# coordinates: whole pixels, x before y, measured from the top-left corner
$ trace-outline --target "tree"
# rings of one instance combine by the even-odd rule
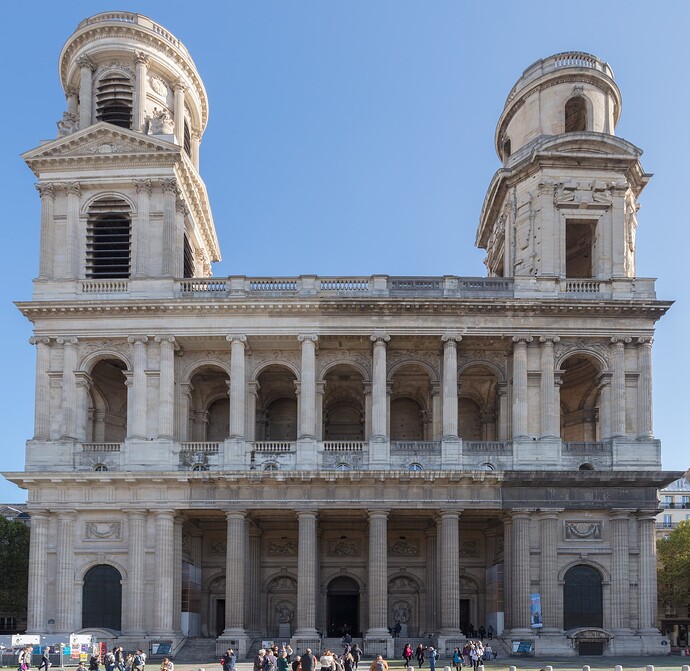
[[[685,520],[679,523],[677,527],[673,529],[667,538],[662,539],[657,542],[658,568],[658,589],[659,599],[664,605],[683,608],[690,604],[690,521]]]
[[[25,613],[27,608],[29,549],[30,529],[21,522],[9,521],[0,515],[0,610],[6,613]]]

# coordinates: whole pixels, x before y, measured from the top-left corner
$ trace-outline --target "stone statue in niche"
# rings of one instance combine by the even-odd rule
[[[410,618],[410,614],[411,608],[409,603],[405,601],[401,601],[396,603],[394,607],[393,616],[394,621],[403,624],[409,623]]]
[[[168,135],[174,133],[174,122],[169,112],[165,109],[160,109],[155,106],[153,112],[149,119],[149,134],[154,135]]]
[[[67,111],[63,113],[62,119],[58,120],[57,124],[58,130],[58,137],[64,137],[78,130],[79,126],[79,118],[77,114],[71,113]]]
[[[294,616],[294,612],[289,603],[285,602],[281,602],[276,605],[276,609],[277,619],[280,624],[288,624],[292,623]]]

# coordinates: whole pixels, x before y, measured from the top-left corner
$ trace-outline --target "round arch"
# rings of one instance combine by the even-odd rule
[[[609,363],[603,355],[596,351],[584,348],[576,348],[563,353],[555,359],[555,370],[559,370],[562,369],[564,363],[569,359],[575,356],[592,360],[593,365],[598,368],[599,373],[607,372],[609,367]]]
[[[580,563],[570,567],[565,573],[563,580],[563,627],[566,631],[582,627],[603,627],[603,581],[601,572],[591,565]]]
[[[327,612],[326,630],[329,636],[344,636],[345,634],[356,635],[360,632],[360,595],[362,591],[362,586],[357,578],[349,573],[341,572],[330,577],[325,584]]]
[[[430,382],[435,383],[440,382],[440,376],[437,370],[430,364],[424,361],[411,356],[411,357],[394,363],[388,370],[387,381],[391,383],[397,372],[406,367],[411,366],[417,366],[423,369],[429,376]]]
[[[258,382],[258,379],[267,368],[274,367],[282,367],[288,369],[295,377],[298,382],[301,380],[299,368],[290,362],[278,360],[276,361],[268,361],[260,363],[252,373],[249,379],[250,382]]]
[[[205,360],[195,361],[180,371],[180,378],[182,383],[189,383],[194,375],[203,369],[216,369],[225,374],[230,378],[230,365],[215,359],[203,359]]]
[[[84,216],[88,215],[90,208],[98,201],[104,199],[118,199],[124,201],[129,208],[132,215],[137,214],[136,202],[127,194],[122,192],[110,190],[106,190],[104,191],[100,191],[90,197],[81,205],[80,216]]]
[[[112,349],[107,349],[91,353],[83,357],[75,372],[78,372],[90,374],[95,366],[101,361],[105,360],[114,359],[118,360],[125,364],[127,371],[131,371],[132,367],[129,358],[120,352]]]
[[[104,628],[118,631],[122,630],[122,573],[110,563],[100,563],[92,566],[82,574],[82,628]]]
[[[474,367],[483,367],[489,369],[496,377],[497,383],[506,383],[506,373],[504,369],[490,361],[482,359],[473,359],[462,363],[458,366],[457,373],[459,378],[465,371]]]
[[[332,369],[339,366],[350,367],[357,371],[362,376],[362,380],[364,383],[371,382],[371,375],[369,370],[362,364],[351,359],[343,357],[328,362],[317,372],[317,382],[324,382],[327,375]]]

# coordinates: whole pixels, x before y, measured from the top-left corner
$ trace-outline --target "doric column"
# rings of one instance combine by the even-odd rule
[[[149,245],[149,237],[151,232],[149,225],[149,217],[151,193],[151,179],[138,179],[133,181],[136,189],[137,197],[137,211],[132,233],[133,251],[134,263],[133,276],[137,278],[142,278],[148,276],[150,272]]]
[[[51,279],[53,275],[54,233],[54,214],[55,192],[54,185],[51,183],[39,184],[35,186],[39,192],[41,199],[41,217],[40,240],[39,265],[39,274],[38,279]]]
[[[228,511],[227,516],[226,586],[225,626],[224,637],[241,636],[245,634],[244,622],[245,614],[245,569],[247,558],[247,546],[246,513],[242,511]]]
[[[387,628],[388,624],[388,607],[387,522],[389,511],[385,510],[369,511],[368,578],[369,628],[366,634],[367,637],[386,637],[390,635]]]
[[[159,403],[159,421],[158,438],[172,438],[174,431],[174,397],[175,393],[174,370],[174,355],[176,342],[174,336],[157,336],[153,339],[160,345]]]
[[[48,374],[50,367],[50,338],[33,336],[29,342],[36,346],[36,367],[35,390],[35,417],[34,440],[48,440],[50,436],[50,380]]]
[[[192,154],[191,159],[193,164],[197,171],[201,170],[200,169],[200,153],[201,133],[197,131],[193,131],[191,134],[191,152]]]
[[[300,401],[300,424],[297,438],[315,439],[316,435],[316,344],[319,337],[315,334],[299,334],[298,339],[301,343],[301,368]]]
[[[560,435],[558,422],[559,416],[556,400],[555,373],[554,344],[560,341],[559,337],[542,337],[540,338],[541,346],[541,373],[540,416],[541,438],[556,438]]]
[[[512,629],[512,583],[513,585],[512,577],[513,573],[512,562],[512,520],[507,516],[504,520],[504,549],[503,553],[504,571],[504,626],[506,630]]]
[[[174,98],[174,107],[173,111],[174,119],[174,131],[176,140],[179,145],[183,145],[184,139],[184,96],[188,86],[183,82],[179,80],[173,84]]]
[[[613,630],[627,629],[630,625],[629,614],[629,596],[630,586],[629,567],[630,563],[629,542],[629,512],[624,510],[611,510],[609,514],[612,542],[611,595],[611,612],[610,625]]]
[[[173,618],[172,626],[175,633],[180,635],[182,628],[181,618],[182,600],[182,542],[184,518],[180,515],[174,517],[173,540],[173,606],[172,610]]]
[[[387,438],[388,411],[387,384],[386,343],[391,339],[388,334],[380,332],[370,336],[373,343],[372,406],[372,438],[383,439]]]
[[[128,341],[134,347],[133,358],[132,391],[131,396],[132,410],[131,415],[131,424],[128,428],[128,438],[144,438],[146,434],[147,406],[147,381],[146,376],[148,336],[129,336]]]
[[[540,575],[541,586],[540,590],[541,596],[543,631],[556,631],[562,628],[562,610],[559,606],[559,593],[557,553],[559,538],[559,510],[544,510],[539,513],[538,518],[540,522],[541,542]],[[529,573],[528,569],[522,568],[523,572]]]
[[[611,340],[611,351],[613,372],[611,382],[611,400],[612,404],[611,413],[612,420],[611,432],[613,436],[626,436],[626,420],[625,411],[626,407],[625,390],[625,343],[632,340],[629,338],[612,337]]]
[[[643,439],[649,439],[653,437],[652,418],[652,378],[651,374],[652,360],[652,338],[638,338],[638,367],[639,371],[638,394],[638,438]]]
[[[176,202],[179,191],[176,179],[172,178],[160,179],[160,185],[163,192],[163,224],[162,247],[162,275],[168,277],[174,277],[175,257],[176,253],[182,254],[183,250],[175,250],[176,228]]]
[[[256,631],[260,628],[261,590],[261,530],[255,526],[250,526],[248,532],[248,538],[249,546],[245,596],[247,607],[247,625],[248,629]]]
[[[530,631],[530,556],[530,512],[517,510],[512,513],[512,569],[511,573],[512,587],[512,627],[513,631],[519,630]]]
[[[76,63],[80,69],[79,108],[79,128],[84,129],[92,124],[92,77],[95,69],[95,65],[88,56],[84,55],[77,59]]]
[[[174,564],[174,510],[159,510],[154,512],[156,528],[155,537],[156,541],[155,550],[155,574],[157,578],[154,582],[153,623],[153,633],[159,636],[171,636],[173,632],[173,617],[174,571],[178,569]]]
[[[46,612],[48,576],[47,567],[48,529],[51,516],[47,510],[30,510],[31,518],[30,553],[28,584],[27,615],[27,633],[45,633],[47,627]]]
[[[147,513],[143,510],[133,510],[127,512],[128,530],[128,596],[127,600],[129,607],[123,610],[123,630],[130,635],[144,635],[145,627],[144,622],[145,578],[145,544]]]
[[[440,632],[446,636],[460,636],[459,621],[459,603],[460,593],[459,570],[459,511],[454,510],[440,512],[440,527],[438,552],[440,557]]]
[[[246,393],[245,366],[246,335],[241,334],[232,334],[225,337],[231,344],[231,363],[229,417],[229,438],[245,438]]]
[[[656,631],[657,598],[656,575],[657,566],[655,528],[656,524],[656,512],[642,513],[638,520],[640,550],[639,561],[639,631]]]
[[[446,334],[441,338],[444,343],[443,350],[443,406],[442,410],[443,438],[449,440],[458,440],[458,385],[457,362],[457,345],[463,338],[457,334]]]
[[[68,279],[76,279],[78,276],[78,256],[77,252],[78,246],[79,216],[81,195],[80,185],[77,181],[65,185],[67,197],[66,214],[65,251],[65,277]]]
[[[318,554],[317,541],[317,512],[313,510],[298,510],[297,514],[298,518],[298,567],[297,604],[297,628],[294,635],[304,638],[318,636],[316,629],[317,567]]]
[[[527,369],[527,344],[532,341],[532,336],[516,336],[512,338],[514,343],[513,354],[513,438],[526,437],[528,433],[528,409],[527,386],[528,382]]]
[[[426,575],[427,589],[426,600],[427,610],[426,614],[428,631],[437,629],[438,613],[438,607],[442,600],[439,593],[438,576],[438,547],[437,549],[438,538],[437,529],[435,525],[430,527],[426,531]]]
[[[76,439],[77,396],[76,377],[75,372],[77,364],[77,351],[78,339],[74,337],[57,338],[57,343],[63,346],[62,396],[62,437]]]
[[[147,70],[149,63],[149,56],[143,52],[135,52],[135,77],[136,77],[132,128],[139,133],[144,130],[143,126],[145,117],[146,87]]]
[[[56,542],[57,548],[55,584],[56,594],[55,629],[60,632],[73,632],[75,628],[74,615],[74,553],[73,549],[74,535],[74,521],[76,517],[76,511],[62,511],[57,515],[58,523]]]

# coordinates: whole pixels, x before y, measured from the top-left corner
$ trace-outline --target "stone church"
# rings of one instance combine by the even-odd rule
[[[525,70],[509,93],[494,136],[500,167],[488,185],[475,242],[486,251],[487,276],[211,277],[211,264],[221,258],[210,202],[199,168],[199,152],[210,106],[190,53],[177,38],[144,15],[113,11],[82,20],[59,54],[59,72],[67,103],[55,138],[24,154],[41,198],[40,265],[31,300],[16,305],[34,327],[36,355],[35,429],[26,446],[26,469],[6,476],[27,491],[32,522],[28,632],[91,632],[129,648],[165,641],[177,652],[191,639],[205,638],[219,650],[230,644],[248,656],[265,640],[290,641],[296,650],[339,644],[344,625],[369,653],[397,654],[399,642],[428,642],[446,654],[474,628],[492,626],[506,652],[525,645],[540,655],[664,653],[656,623],[655,525],[658,489],[681,475],[661,471],[660,446],[651,426],[651,354],[655,323],[672,305],[656,298],[654,280],[635,275],[638,198],[650,178],[640,163],[641,149],[614,134],[622,99],[609,65],[590,54],[570,51],[539,60]],[[399,622],[402,636],[395,640],[388,629]]]

